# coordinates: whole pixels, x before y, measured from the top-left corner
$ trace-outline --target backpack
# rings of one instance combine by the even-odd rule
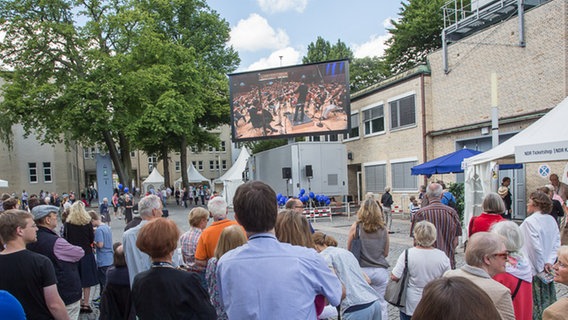
[[[446,193],[445,192],[443,198],[447,200],[448,200],[448,204],[446,204],[458,212],[457,204],[456,203],[453,196],[449,198],[446,195],[448,194]]]

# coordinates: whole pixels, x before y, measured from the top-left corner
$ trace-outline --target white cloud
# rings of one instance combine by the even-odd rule
[[[259,5],[264,12],[271,13],[275,13],[288,11],[295,10],[298,12],[302,13],[307,6],[308,0],[257,0]]]
[[[375,35],[371,35],[369,40],[362,44],[356,44],[352,45],[353,50],[355,58],[372,57],[379,57],[383,55],[386,48],[385,41],[390,38],[390,34],[388,35],[380,35],[382,36]]]
[[[286,48],[282,49],[272,52],[268,57],[262,58],[248,66],[247,71],[258,70],[277,67],[282,66],[286,66],[300,64],[301,62],[302,53],[298,50],[291,47]]]
[[[391,20],[398,21],[398,18],[395,18],[390,17],[386,18],[383,22],[383,24],[382,24],[385,29],[392,28],[393,26],[391,22]]]
[[[281,29],[276,30],[270,26],[266,19],[257,14],[252,14],[245,20],[240,20],[230,33],[231,38],[230,43],[236,50],[243,51],[255,51],[263,49],[280,49],[286,47],[289,43],[289,37],[285,31]]]

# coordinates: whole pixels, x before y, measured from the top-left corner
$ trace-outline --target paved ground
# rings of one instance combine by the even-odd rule
[[[395,215],[393,220],[392,229],[395,233],[390,235],[390,250],[388,260],[392,268],[401,253],[412,245],[412,241],[409,236],[410,222],[403,217]],[[349,217],[346,215],[333,216],[333,221],[322,218],[313,223],[314,228],[336,238],[340,247],[346,248],[347,235],[349,228],[355,220],[354,214]],[[167,209],[169,210],[170,218],[176,222],[180,228],[182,232],[188,230],[189,226],[187,215],[191,207],[187,209],[177,206],[174,204],[168,205]],[[111,226],[113,233],[113,241],[121,241],[123,230],[125,225],[124,220],[113,219]],[[458,268],[464,264],[464,256],[463,249],[458,248],[456,258]],[[389,320],[399,319],[398,309],[389,305]],[[557,285],[558,297],[568,295],[568,287],[561,285]],[[98,313],[95,307],[95,312],[89,315],[85,314],[79,319],[98,319]],[[98,297],[98,288],[92,291],[92,297]],[[233,218],[232,211],[229,218]]]

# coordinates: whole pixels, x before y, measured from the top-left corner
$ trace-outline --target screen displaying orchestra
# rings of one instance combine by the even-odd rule
[[[233,141],[239,141],[339,133],[348,132],[350,114],[348,64],[347,60],[336,61],[250,72],[229,75],[231,92],[231,108]]]

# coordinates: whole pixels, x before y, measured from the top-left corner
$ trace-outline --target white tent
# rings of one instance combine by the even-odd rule
[[[223,194],[226,201],[231,207],[232,201],[236,190],[240,185],[244,183],[243,178],[243,172],[245,171],[250,154],[245,147],[243,147],[236,161],[226,173],[219,178],[215,180],[215,183],[223,183]]]
[[[158,172],[157,168],[154,168],[149,176],[142,182],[143,192],[144,193],[145,193],[152,189],[156,190],[165,188],[164,187],[164,177]]]
[[[189,163],[188,167],[187,172],[189,183],[196,183],[209,182],[209,180],[200,173],[198,171],[194,166],[193,163]],[[174,183],[176,188],[181,188],[182,180],[181,176],[180,178],[175,181]]]
[[[568,96],[563,101],[541,118],[503,143],[485,152],[463,160],[463,165],[465,169],[465,197],[464,226],[468,226],[470,218],[481,213],[481,203],[484,194],[494,190],[498,184],[497,177],[498,163],[555,161],[568,159],[568,127],[565,122],[568,117]]]
[[[3,188],[8,188],[9,184],[8,186],[8,181],[4,180],[1,180],[0,178],[0,187]]]

